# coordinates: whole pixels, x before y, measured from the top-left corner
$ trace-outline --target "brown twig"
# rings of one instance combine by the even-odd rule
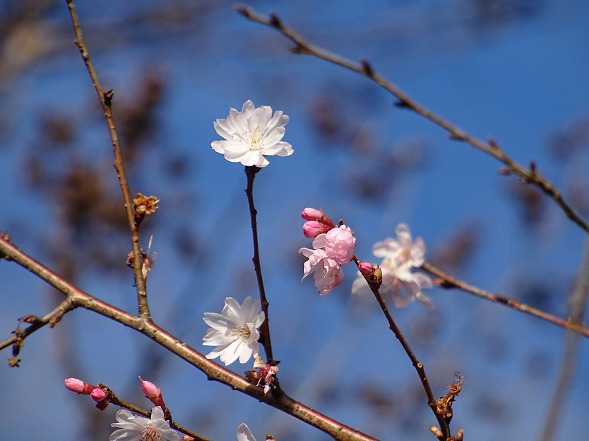
[[[113,147],[114,157],[114,165],[122,192],[128,223],[130,230],[133,253],[133,268],[137,297],[139,315],[146,319],[152,319],[148,304],[145,279],[142,275],[143,262],[139,234],[139,227],[135,220],[134,206],[126,176],[119,140],[112,113],[112,101],[114,94],[113,90],[104,91],[85,44],[75,6],[73,0],[66,0],[71,18],[75,35],[75,43],[78,48],[83,59],[102,107]]]
[[[260,328],[260,340],[264,348],[268,364],[274,360],[273,357],[270,333],[268,312],[269,304],[266,297],[261,267],[259,251],[257,225],[257,211],[255,207],[253,196],[253,187],[256,174],[260,169],[254,166],[250,167],[246,166],[245,171],[247,178],[247,185],[246,192],[250,214],[253,242],[254,255],[252,259],[254,266],[258,287],[261,306],[262,310],[265,314],[265,319]]]
[[[505,296],[489,292],[460,280],[455,278],[444,272],[430,263],[424,262],[421,268],[434,276],[439,278],[443,283],[440,285],[444,288],[456,288],[493,302],[499,303],[549,322],[553,324],[576,332],[586,337],[589,337],[589,328],[585,327],[580,321],[573,319],[565,320],[543,311]]]
[[[365,275],[364,277],[384,314],[388,323],[390,329],[394,334],[400,343],[415,369],[418,375],[428,400],[428,405],[434,414],[442,433],[442,439],[446,440],[451,437],[450,429],[448,424],[442,413],[438,412],[437,401],[429,382],[424,366],[417,358],[402,332],[395,322],[379,290],[380,281],[376,282]],[[353,259],[358,267],[361,262],[354,254]]]
[[[546,194],[554,200],[568,217],[589,234],[589,224],[566,202],[557,188],[546,178],[540,174],[535,163],[531,162],[529,168],[524,167],[509,157],[494,140],[490,139],[486,142],[472,136],[452,123],[427,109],[418,103],[398,87],[377,73],[368,61],[356,63],[331,53],[315,45],[310,44],[293,30],[285,25],[278,16],[273,14],[268,17],[261,16],[248,7],[238,6],[237,11],[249,19],[276,29],[295,44],[293,52],[299,54],[308,54],[353,71],[368,78],[386,90],[398,99],[397,106],[412,110],[447,131],[450,139],[464,142],[502,162],[506,167],[499,171],[503,174],[516,174],[525,182],[537,186]]]
[[[335,439],[345,441],[376,441],[376,439],[343,424],[289,397],[283,393],[277,396],[271,393],[264,394],[263,388],[251,384],[244,378],[208,359],[199,352],[158,326],[152,321],[144,317],[132,315],[96,298],[73,285],[25,253],[0,235],[0,253],[30,271],[67,296],[73,306],[87,309],[126,326],[144,335],[198,369],[206,375],[209,380],[219,382],[293,416],[298,419],[326,433]]]

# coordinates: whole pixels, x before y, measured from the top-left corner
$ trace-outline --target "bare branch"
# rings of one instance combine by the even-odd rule
[[[76,38],[75,43],[78,48],[83,59],[102,107],[113,147],[114,157],[114,165],[122,192],[131,238],[133,253],[133,269],[135,280],[139,315],[146,319],[152,319],[148,304],[145,279],[142,274],[143,261],[139,235],[139,228],[134,211],[134,206],[127,180],[117,132],[112,114],[112,101],[114,94],[113,90],[104,91],[97,74],[84,41],[77,14],[73,0],[67,0],[68,6]]]
[[[516,174],[525,182],[537,186],[547,195],[554,200],[568,217],[589,234],[589,225],[564,199],[556,187],[547,179],[539,173],[534,163],[528,168],[521,165],[507,155],[493,139],[486,142],[470,135],[451,122],[432,112],[418,103],[398,87],[377,73],[367,60],[362,60],[359,64],[329,52],[318,46],[310,44],[289,27],[285,26],[281,19],[273,14],[268,18],[258,14],[251,9],[243,6],[238,6],[237,11],[249,19],[276,29],[295,44],[294,54],[308,54],[353,71],[368,78],[396,97],[398,101],[397,106],[412,110],[447,131],[450,139],[464,142],[502,162],[506,167],[500,170],[500,174]]]
[[[460,280],[455,278],[444,272],[430,263],[424,262],[421,268],[434,276],[439,278],[442,282],[441,286],[444,288],[456,288],[492,302],[500,303],[517,310],[549,322],[555,325],[568,329],[589,338],[589,328],[585,327],[580,320],[573,319],[565,320],[543,311],[505,296],[489,292]]]

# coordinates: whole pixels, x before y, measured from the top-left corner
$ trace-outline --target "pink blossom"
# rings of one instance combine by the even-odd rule
[[[92,391],[96,387],[79,379],[75,378],[67,378],[64,382],[67,389],[75,393],[89,395]]]
[[[356,240],[350,228],[342,224],[340,227],[332,229],[326,233],[318,235],[313,242],[313,247],[316,249],[323,248],[329,258],[334,260],[341,265],[350,262],[354,254],[354,249]]]
[[[327,233],[331,228],[319,222],[315,221],[308,221],[303,224],[303,232],[306,237],[310,238],[314,238],[323,233]]]
[[[328,257],[324,249],[319,249],[312,250],[307,248],[301,248],[298,252],[309,258],[304,265],[304,274],[303,279],[312,273],[314,274],[315,285],[319,293],[323,295],[327,294],[334,288],[340,284],[343,278],[343,272],[338,262]]]

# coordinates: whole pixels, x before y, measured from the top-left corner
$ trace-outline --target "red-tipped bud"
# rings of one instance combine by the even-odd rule
[[[98,403],[99,402],[103,401],[107,396],[106,392],[101,388],[94,388],[90,394],[93,400]]]
[[[358,266],[359,271],[362,275],[367,276],[373,273],[374,271],[374,267],[371,263],[367,262],[361,262]]]
[[[313,208],[305,208],[301,213],[302,218],[308,221],[315,221],[320,223],[324,225],[328,230],[336,227],[332,220],[328,217],[321,211]]]
[[[312,208],[305,208],[301,213],[302,218],[308,221],[316,221],[325,215],[321,212],[322,211]]]
[[[162,409],[165,409],[165,406],[160,388],[157,387],[154,383],[144,380],[140,376],[139,378],[141,382],[141,387],[146,396],[154,405],[162,407]]]
[[[315,238],[320,234],[328,232],[331,228],[324,225],[316,221],[308,221],[303,224],[303,232],[306,237],[311,238]]]
[[[67,389],[71,391],[79,394],[83,394],[90,395],[93,390],[96,387],[79,379],[75,378],[67,378],[64,382]]]

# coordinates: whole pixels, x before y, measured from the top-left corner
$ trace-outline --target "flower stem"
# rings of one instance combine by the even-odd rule
[[[269,303],[266,298],[263,279],[259,253],[257,225],[257,211],[255,207],[253,195],[253,188],[255,176],[261,169],[255,166],[246,166],[245,171],[247,178],[247,184],[246,193],[248,201],[252,231],[254,255],[252,259],[256,275],[260,299],[261,308],[265,315],[265,319],[260,328],[260,341],[265,351],[267,362],[274,361],[272,351],[269,324],[269,316],[268,311],[269,307]]]

